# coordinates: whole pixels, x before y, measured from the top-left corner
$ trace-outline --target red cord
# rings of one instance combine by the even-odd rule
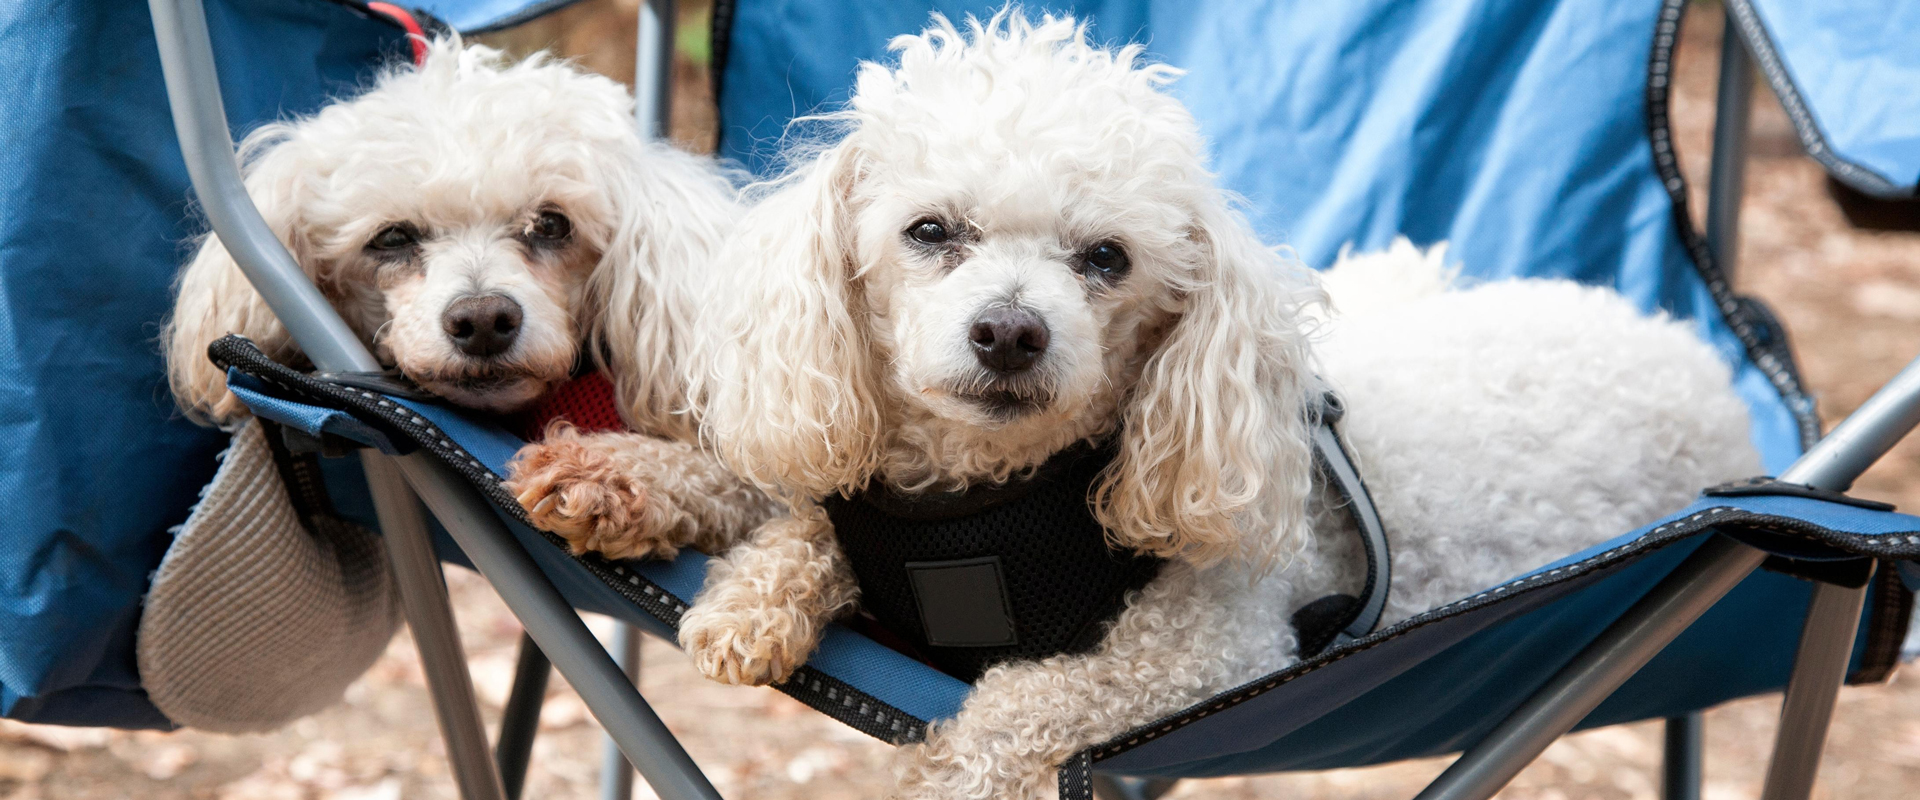
[[[392,19],[406,31],[412,47],[415,66],[423,66],[428,53],[428,41],[423,27],[410,12],[396,5],[383,2],[370,2],[366,4],[370,10],[380,13]]]

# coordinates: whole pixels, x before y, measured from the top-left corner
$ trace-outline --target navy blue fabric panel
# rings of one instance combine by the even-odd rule
[[[1902,0],[1825,0],[1813,3],[1790,0],[1749,0],[1740,6],[1757,12],[1757,22],[1797,102],[1790,100],[1787,106],[1802,134],[1813,133],[1820,137],[1815,146],[1825,148],[1845,165],[1827,164],[1837,176],[1864,191],[1880,195],[1909,196],[1920,190],[1920,90],[1920,46],[1920,5]],[[1781,89],[1778,74],[1767,77]]]
[[[133,701],[124,716],[108,712],[110,704],[55,699],[68,690],[99,698],[104,687],[137,687],[130,635],[149,574],[213,468],[226,437],[181,420],[168,399],[155,337],[169,303],[171,280],[198,225],[190,211],[188,184],[171,126],[146,4],[133,0],[60,0],[0,5],[0,226],[0,462],[0,518],[7,520],[0,556],[0,715],[85,724],[153,725],[155,712]],[[281,114],[305,111],[355,84],[395,39],[392,28],[361,19],[319,0],[211,0],[208,9],[230,117],[241,130]]]
[[[1754,433],[1770,471],[1784,468],[1799,452],[1798,427],[1774,387],[1746,357],[1689,260],[1648,141],[1645,99],[1649,59],[1661,3],[1656,0],[1376,0],[1331,4],[1296,0],[1110,0],[1035,4],[1077,11],[1101,41],[1145,41],[1153,57],[1189,71],[1172,89],[1191,107],[1212,144],[1222,182],[1248,199],[1250,217],[1268,241],[1291,245],[1309,266],[1329,267],[1341,247],[1382,248],[1402,234],[1421,244],[1451,241],[1450,254],[1470,277],[1562,276],[1615,287],[1642,306],[1693,319],[1736,369],[1736,385],[1753,410]],[[824,5],[797,0],[738,0],[720,97],[721,153],[767,175],[795,116],[838,107],[847,97],[858,61],[885,58],[888,39],[923,29],[931,9],[954,17],[990,13],[1000,2],[855,2]]]

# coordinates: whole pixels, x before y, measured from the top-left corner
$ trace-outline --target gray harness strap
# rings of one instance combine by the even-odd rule
[[[1313,440],[1316,468],[1342,500],[1361,537],[1367,563],[1367,576],[1359,599],[1341,593],[1316,600],[1294,614],[1294,624],[1300,638],[1300,656],[1307,659],[1329,647],[1345,644],[1367,635],[1376,628],[1384,609],[1390,584],[1390,559],[1384,528],[1366,486],[1339,437],[1336,425],[1344,415],[1344,406],[1331,390],[1324,393]]]

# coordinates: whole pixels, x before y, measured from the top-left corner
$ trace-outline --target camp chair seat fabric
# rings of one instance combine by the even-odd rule
[[[1801,496],[1706,497],[1672,516],[1315,657],[1082,753],[1072,767],[1141,775],[1194,776],[1358,766],[1453,751],[1475,741],[1711,535],[1729,535],[1783,556],[1772,566],[1798,572],[1797,564],[1869,559],[1884,562],[1920,558],[1920,517]],[[618,617],[667,638],[704,579],[705,556],[687,551],[673,561],[609,561],[593,556],[573,560],[556,537],[534,531],[499,481],[520,440],[458,410],[322,383],[267,360],[246,341],[230,337],[213,348],[237,394],[260,416],[319,435],[331,430],[378,430],[358,441],[400,453],[421,449],[444,461],[484,493],[572,603]],[[1743,696],[1776,690],[1785,685],[1812,583],[1776,570],[1757,571],[1585,720],[1584,727],[1679,714]],[[843,722],[891,743],[919,740],[927,723],[957,713],[967,685],[836,625],[805,669],[779,689]],[[1896,660],[1912,598],[1895,569],[1882,568],[1856,645],[1851,676],[1855,681],[1883,679]]]

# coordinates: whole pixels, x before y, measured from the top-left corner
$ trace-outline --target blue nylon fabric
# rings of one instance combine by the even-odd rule
[[[348,414],[330,409],[282,400],[262,392],[267,388],[258,379],[229,369],[229,388],[257,416],[301,431],[315,438],[328,434],[339,436],[360,444],[374,447],[385,453],[393,454],[399,451],[386,435]]]
[[[1213,142],[1214,162],[1224,184],[1247,198],[1250,218],[1268,241],[1291,245],[1309,266],[1328,267],[1343,245],[1380,249],[1402,234],[1423,245],[1445,240],[1469,277],[1562,276],[1615,287],[1644,307],[1699,321],[1701,331],[1736,369],[1736,386],[1753,410],[1754,434],[1770,470],[1780,470],[1800,452],[1794,419],[1766,377],[1748,361],[1691,265],[1650,152],[1644,110],[1645,85],[1659,4],[1656,0],[1365,0],[1333,4],[1291,0],[1114,0],[1035,4],[1034,9],[1071,9],[1090,21],[1098,40],[1147,42],[1151,56],[1189,71],[1173,86]],[[958,20],[968,13],[986,16],[999,1],[816,3],[793,0],[738,0],[720,98],[721,152],[764,176],[772,170],[790,119],[845,102],[858,61],[883,58],[889,37],[922,30],[932,9]]]
[[[168,112],[146,4],[132,0],[57,0],[0,5],[0,217],[0,503],[7,545],[0,549],[0,714],[29,721],[153,728],[167,726],[139,689],[132,651],[140,598],[176,526],[213,472],[226,436],[181,420],[167,394],[155,337],[171,298],[170,282],[199,226],[190,213],[188,185]],[[268,118],[308,110],[357,82],[395,39],[391,28],[355,17],[319,0],[209,0],[208,10],[230,118],[240,131]]]
[[[1795,2],[1791,0],[1750,0],[1787,72],[1833,155],[1874,173],[1909,196],[1920,190],[1920,90],[1920,47],[1920,5],[1899,0],[1824,0],[1820,2]]]
[[[455,29],[464,33],[484,32],[510,26],[560,9],[578,2],[578,0],[424,0],[397,3],[407,8],[425,10]]]

